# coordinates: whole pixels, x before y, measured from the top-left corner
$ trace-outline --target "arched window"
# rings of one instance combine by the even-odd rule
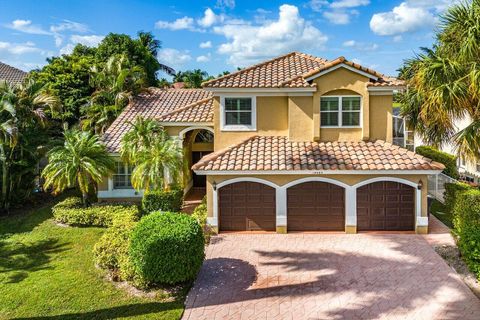
[[[198,132],[195,137],[194,143],[213,143],[214,141],[214,137],[213,133],[207,130],[202,130]]]

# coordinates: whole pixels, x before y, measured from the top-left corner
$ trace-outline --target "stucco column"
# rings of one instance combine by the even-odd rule
[[[218,191],[215,189],[213,189],[212,196],[212,201],[213,205],[212,206],[213,212],[213,216],[211,217],[207,217],[207,223],[212,230],[216,233],[218,233]]]
[[[422,190],[417,188],[415,194],[415,210],[416,222],[415,229],[417,234],[427,234],[428,232],[428,216],[422,216]]]
[[[278,187],[280,188],[276,188],[276,232],[279,233],[287,233],[287,205],[286,188]]]
[[[357,189],[353,187],[349,187],[345,189],[345,211],[346,216],[345,223],[345,233],[352,234],[357,233]]]

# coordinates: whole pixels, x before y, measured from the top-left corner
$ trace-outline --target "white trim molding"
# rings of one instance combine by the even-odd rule
[[[199,126],[192,125],[184,129],[179,132],[178,137],[183,140],[185,134],[190,131],[195,130],[207,130],[213,133],[214,133],[214,129],[212,127],[199,125]]]
[[[215,125],[211,122],[159,122],[160,125],[165,126],[185,126],[202,127],[211,126]]]
[[[252,94],[252,93],[258,96],[262,96],[262,95],[271,93],[275,93],[275,95],[286,93],[315,92],[318,90],[314,87],[310,88],[210,88],[202,88],[206,91],[217,93],[227,94],[234,93],[236,96],[239,93]]]
[[[220,95],[220,130],[223,131],[257,131],[257,122],[256,99],[256,95]],[[226,113],[225,106],[225,99],[237,99],[235,98],[242,99],[248,98],[251,99],[251,125],[227,125],[226,122],[225,111]]]
[[[441,173],[443,170],[322,170],[257,170],[259,171],[251,170],[193,170],[198,175],[341,175],[411,175],[435,175]]]
[[[376,75],[360,70],[349,65],[344,63],[341,63],[337,65],[320,72],[317,73],[305,79],[306,81],[310,81],[328,73],[332,72],[340,68],[344,68],[348,70],[366,77],[370,79],[378,80],[378,78]]]

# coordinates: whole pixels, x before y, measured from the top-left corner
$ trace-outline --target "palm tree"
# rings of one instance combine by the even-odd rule
[[[13,189],[18,186],[15,182],[21,181],[21,175],[31,171],[34,166],[30,165],[15,177],[11,178],[11,166],[29,163],[26,159],[33,159],[37,162],[39,158],[37,150],[40,146],[40,139],[32,139],[32,131],[37,131],[37,136],[40,135],[40,129],[45,126],[47,121],[46,110],[52,113],[58,112],[60,108],[60,102],[57,98],[45,92],[44,86],[32,79],[28,79],[23,83],[19,85],[15,85],[0,81],[0,156],[2,176],[1,205],[3,209],[8,210]]]
[[[152,119],[145,119],[141,117],[137,117],[134,122],[127,122],[132,128],[123,136],[120,150],[120,154],[123,160],[128,163],[134,162],[135,156],[143,149],[149,150],[153,144],[154,141],[158,139],[163,139],[163,135],[164,131],[162,126],[156,121]]]
[[[122,140],[120,153],[124,161],[134,166],[132,174],[132,184],[135,189],[153,190],[168,189],[171,182],[178,182],[182,166],[182,157],[181,148],[176,140],[172,140],[156,120],[137,118],[132,124],[132,129],[124,136]]]
[[[82,121],[82,128],[85,130],[91,130],[98,134],[102,134],[108,127],[118,116],[126,105],[137,95],[142,92],[147,91],[147,84],[146,75],[142,67],[138,66],[132,66],[125,56],[112,56],[102,70],[98,70],[96,66],[92,67],[91,85],[96,88],[95,92],[91,96],[90,103],[82,109],[83,116]]]
[[[159,49],[161,49],[161,41],[156,39],[155,39],[154,35],[150,32],[139,31],[137,34],[139,43],[149,51],[152,56],[156,59],[158,52]],[[175,70],[174,69],[170,67],[160,63],[157,61],[159,69],[169,75],[173,75],[175,74]]]
[[[173,80],[175,82],[183,82],[185,83],[185,87],[190,88],[201,88],[203,82],[210,78],[207,72],[199,69],[194,69],[196,70],[190,70],[182,72],[180,71],[175,74]]]
[[[413,128],[428,143],[438,147],[452,140],[458,153],[471,160],[480,159],[480,136],[478,132],[480,124],[480,35],[478,31],[480,27],[480,0],[473,0],[469,2],[463,2],[450,8],[442,17],[437,36],[437,42],[432,49],[425,49],[413,59],[407,61],[401,71],[401,76],[407,81],[408,89],[401,99],[402,105],[402,114],[407,118],[409,126]],[[471,119],[471,124],[464,129],[456,132],[455,122],[467,117]]]
[[[49,163],[43,170],[42,175],[45,179],[44,188],[46,189],[53,188],[53,193],[58,193],[72,187],[78,187],[82,195],[82,199],[85,206],[88,202],[88,195],[90,191],[94,190],[93,184],[102,181],[102,178],[112,173],[114,169],[115,163],[108,153],[105,146],[100,142],[98,136],[88,132],[84,132],[77,130],[69,130],[64,133],[65,141],[63,145],[53,148],[48,154]]]

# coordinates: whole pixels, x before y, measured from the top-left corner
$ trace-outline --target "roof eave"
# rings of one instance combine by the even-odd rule
[[[385,175],[385,174],[394,175],[410,175],[414,174],[427,175],[433,175],[441,173],[443,170],[427,170],[423,169],[417,170],[197,170],[192,170],[198,175],[306,175],[336,175],[340,174],[355,175],[376,175],[380,174]]]

